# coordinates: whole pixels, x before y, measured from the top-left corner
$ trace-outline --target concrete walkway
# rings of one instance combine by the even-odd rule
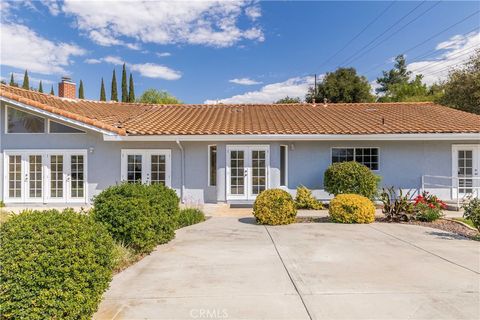
[[[115,277],[96,315],[97,319],[478,319],[480,315],[479,295],[480,285],[480,254],[479,243],[438,230],[411,225],[384,224],[360,225],[347,225],[324,223],[297,224],[275,227],[256,226],[251,216],[213,217],[203,223],[178,230],[175,240],[166,245],[160,246],[153,253]]]

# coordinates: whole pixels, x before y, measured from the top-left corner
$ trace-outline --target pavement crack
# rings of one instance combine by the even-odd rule
[[[312,316],[301,293],[300,292],[294,280],[285,264],[285,263],[282,257],[270,232],[267,227],[268,226],[264,226],[265,229],[271,241],[280,260],[291,282],[301,301],[310,320],[313,320]]]
[[[369,226],[369,227],[383,234],[405,243],[429,254],[439,258],[447,262],[467,270],[472,272],[476,274],[480,274],[480,272],[478,272],[467,267],[457,263],[453,261],[443,257],[435,253],[421,247],[413,243],[398,237],[392,234],[385,232],[374,227],[370,225]]]

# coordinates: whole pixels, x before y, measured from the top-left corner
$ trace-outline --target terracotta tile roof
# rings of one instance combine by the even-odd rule
[[[104,102],[76,99],[76,100],[62,98],[9,86],[1,85],[0,90],[1,96],[41,109],[86,123],[122,135],[166,135],[257,134],[388,134],[411,133],[480,133],[480,116],[431,103],[369,103],[347,104],[272,104],[242,105],[153,105],[134,103]]]

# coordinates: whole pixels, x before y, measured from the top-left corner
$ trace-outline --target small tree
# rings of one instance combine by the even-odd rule
[[[139,102],[143,103],[158,104],[181,104],[182,102],[178,99],[165,91],[161,91],[156,89],[151,88],[144,91],[139,100]]]
[[[105,90],[103,77],[102,76],[101,82],[100,97],[100,101],[106,101],[106,95]]]
[[[30,89],[29,82],[29,78],[27,70],[25,70],[25,71],[22,87],[24,89],[28,89],[26,90]]]
[[[292,104],[301,103],[301,99],[298,97],[291,97],[287,96],[283,98],[276,101],[275,104]]]
[[[12,86],[16,86],[16,84],[14,80],[14,75],[12,71],[9,85]]]
[[[79,89],[79,94],[78,92],[79,99],[84,99],[84,89],[83,82],[84,81],[80,80]]]
[[[377,79],[377,83],[381,86],[375,90],[378,93],[387,93],[392,85],[404,84],[408,82],[410,78],[411,72],[407,70],[406,60],[404,55],[398,55],[395,59],[395,63],[393,69],[387,71],[383,71],[383,76],[378,78]]]
[[[51,87],[50,93],[51,95],[55,95],[53,85]]]
[[[40,79],[38,91],[41,93],[43,93],[43,87],[42,82]]]
[[[135,102],[135,98],[134,85],[133,77],[131,73],[130,72],[129,83],[129,93],[128,102],[132,102],[131,103]]]
[[[117,84],[116,76],[115,72],[115,68],[113,71],[111,86],[111,100],[114,101],[118,101]]]
[[[127,82],[127,78],[126,65],[125,63],[123,64],[122,73],[121,87],[122,93],[122,102],[128,102],[128,95]]]

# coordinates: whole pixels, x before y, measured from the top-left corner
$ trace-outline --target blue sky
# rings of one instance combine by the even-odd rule
[[[187,103],[222,102],[272,102],[286,95],[303,97],[315,73],[319,76],[340,66],[353,66],[375,86],[375,80],[382,70],[392,67],[392,57],[406,51],[410,70],[424,74],[427,84],[444,79],[449,69],[465,60],[480,44],[480,26],[480,2],[441,1],[407,2],[376,2],[272,1],[167,2],[41,1],[10,2],[2,1],[1,36],[1,77],[8,80],[11,72],[15,72],[17,81],[21,82],[24,69],[28,68],[33,84],[41,78],[48,89],[53,84],[57,92],[57,83],[62,75],[69,75],[76,81],[83,80],[87,99],[98,99],[101,77],[105,80],[108,98],[112,71],[115,67],[120,81],[121,63],[126,62],[135,79],[137,96],[147,88],[166,90]]]

